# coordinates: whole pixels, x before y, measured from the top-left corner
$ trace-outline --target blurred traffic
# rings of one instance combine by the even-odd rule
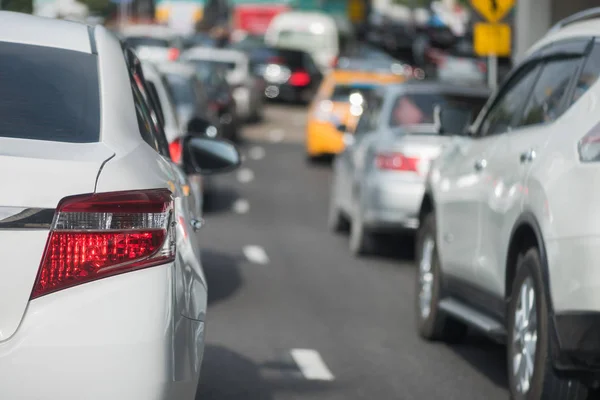
[[[579,5],[544,29],[522,24],[528,3],[515,11],[514,1],[295,1],[144,1],[86,4],[73,1],[33,5],[32,16],[0,3],[0,164],[5,191],[0,196],[0,379],[1,399],[248,399],[490,399],[571,400],[600,399],[600,275],[596,270],[598,232],[594,188],[599,157],[597,97],[600,92],[600,8]],[[527,48],[516,58],[513,38],[521,48],[523,32],[530,32]]]

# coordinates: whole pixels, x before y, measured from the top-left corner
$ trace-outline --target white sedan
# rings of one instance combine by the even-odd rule
[[[168,144],[147,101],[143,79],[125,58],[118,40],[102,26],[90,27],[82,24],[0,11],[0,172],[0,309],[0,399],[73,400],[192,400],[195,396],[203,353],[207,298],[206,285],[194,232],[202,224],[191,217],[184,189],[185,175],[169,158]],[[187,136],[182,144],[185,170],[210,173],[232,169],[239,164],[240,156],[233,145],[215,139]]]

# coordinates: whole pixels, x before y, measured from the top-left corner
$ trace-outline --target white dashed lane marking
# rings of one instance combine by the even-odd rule
[[[311,380],[331,381],[335,378],[324,362],[320,354],[316,350],[310,349],[293,349],[289,352],[306,380]]]
[[[237,173],[237,177],[238,181],[242,183],[246,183],[251,182],[254,178],[254,172],[248,168],[240,168]]]
[[[285,132],[281,129],[274,129],[269,132],[269,137],[272,142],[280,142],[284,139],[285,135]]]
[[[269,260],[268,256],[264,249],[260,246],[254,245],[248,245],[243,248],[243,253],[247,260],[253,263],[258,264],[268,264]]]
[[[250,205],[247,199],[237,199],[233,204],[232,208],[235,213],[240,214],[244,214],[248,212],[250,208]]]
[[[264,148],[260,146],[253,146],[253,147],[249,149],[248,153],[249,157],[253,160],[259,160],[263,158],[264,158],[266,153]]]

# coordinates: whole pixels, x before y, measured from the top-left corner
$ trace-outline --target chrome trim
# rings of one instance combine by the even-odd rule
[[[0,230],[5,229],[50,229],[53,219],[55,213],[55,209],[37,208],[2,207],[0,207]]]

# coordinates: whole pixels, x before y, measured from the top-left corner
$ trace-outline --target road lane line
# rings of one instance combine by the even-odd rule
[[[289,352],[306,380],[317,380],[330,381],[334,380],[334,376],[328,368],[320,355],[316,350],[310,349],[293,349]]]
[[[269,137],[272,142],[280,142],[284,139],[285,133],[283,130],[284,129],[273,129],[268,133]]]
[[[250,205],[247,199],[237,199],[234,203],[232,207],[233,211],[238,214],[244,214],[248,212],[250,208]]]
[[[243,248],[243,252],[248,261],[258,264],[268,264],[269,260],[268,256],[265,251],[261,246],[253,245],[248,245]]]
[[[254,160],[259,160],[265,157],[266,152],[264,148],[260,146],[253,146],[248,152],[249,157]]]
[[[254,179],[254,175],[253,171],[248,168],[242,168],[238,170],[237,177],[238,181],[242,183],[246,183],[250,182]]]

